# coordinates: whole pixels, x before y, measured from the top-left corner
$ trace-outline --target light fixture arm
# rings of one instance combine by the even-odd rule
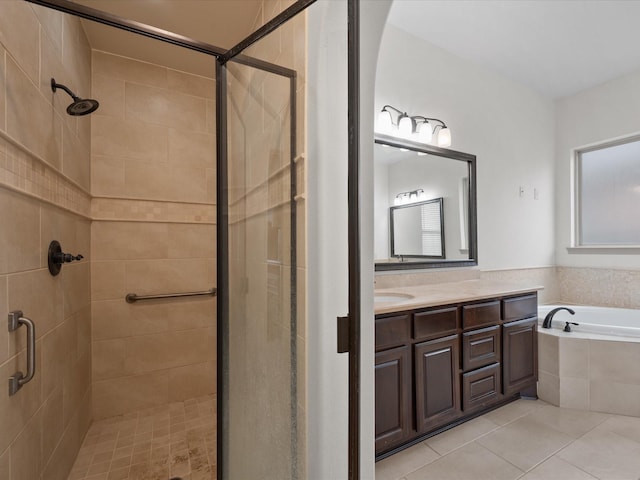
[[[438,128],[442,129],[443,128],[447,128],[445,122],[439,119],[426,117],[417,115],[419,116],[415,116],[411,117],[414,121],[418,122],[427,123],[433,124],[433,122],[438,122],[437,124],[433,125],[432,130],[434,134]]]

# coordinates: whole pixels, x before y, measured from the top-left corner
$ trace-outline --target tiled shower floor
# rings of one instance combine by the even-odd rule
[[[68,480],[166,480],[176,477],[186,480],[216,480],[216,398],[211,395],[94,422],[89,429]]]

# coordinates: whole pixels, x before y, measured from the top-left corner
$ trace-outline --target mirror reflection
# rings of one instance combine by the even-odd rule
[[[374,192],[374,249],[376,261],[376,270],[386,270],[477,265],[475,221],[475,156],[460,152],[421,144],[383,135],[377,135],[374,150],[375,187]]]

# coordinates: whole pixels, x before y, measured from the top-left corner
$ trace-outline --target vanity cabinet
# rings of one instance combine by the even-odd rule
[[[415,344],[414,349],[414,355],[416,403],[416,428],[418,433],[425,433],[433,429],[459,417],[461,411],[458,375],[459,369],[458,335],[454,334],[443,338]]]
[[[523,395],[534,395],[537,375],[537,293],[493,298],[476,301],[377,315],[375,321],[375,433],[376,455],[381,455],[413,443],[449,425],[472,418],[482,412]]]

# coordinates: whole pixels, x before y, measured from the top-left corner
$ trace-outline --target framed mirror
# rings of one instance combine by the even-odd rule
[[[385,135],[377,134],[375,138],[374,157],[375,182],[374,191],[374,247],[376,271],[464,266],[476,266],[477,262],[476,168],[474,155],[415,142]]]

